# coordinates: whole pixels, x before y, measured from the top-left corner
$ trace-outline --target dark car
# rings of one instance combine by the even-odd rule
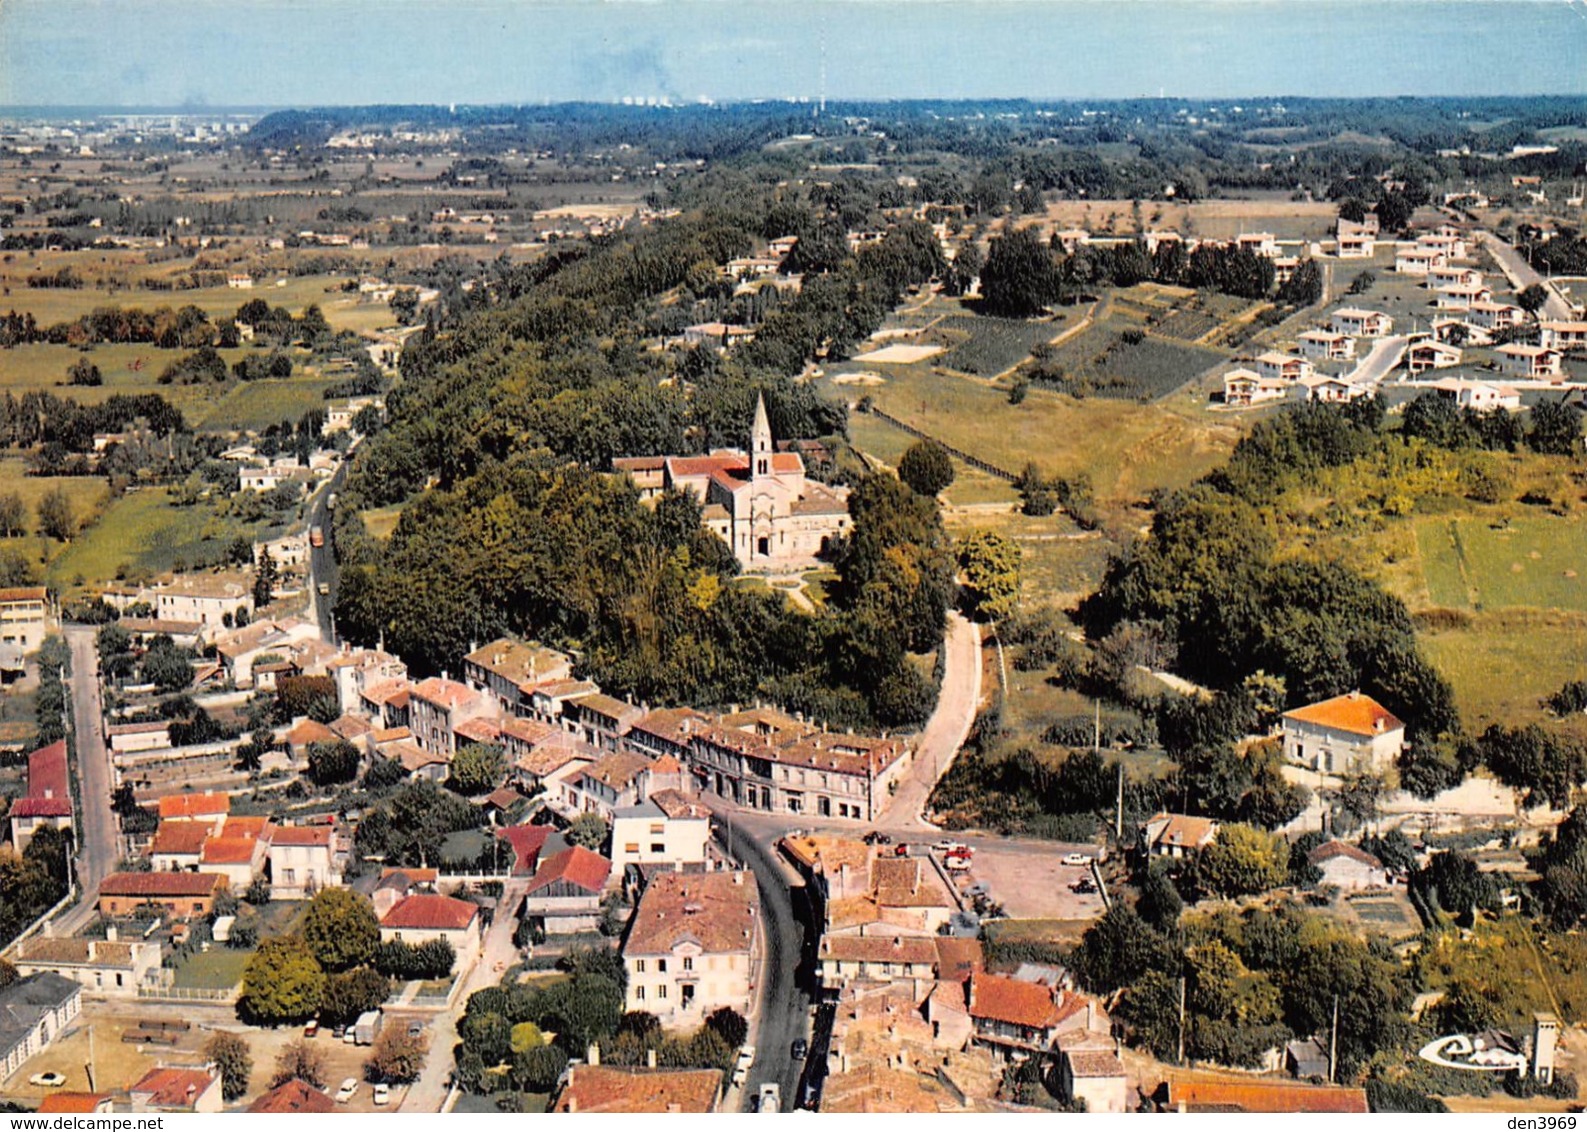
[[[906,857],[910,855],[909,845],[905,843],[901,843],[894,848],[894,855],[898,857]]]
[[[791,1045],[791,1055],[794,1060],[802,1060],[807,1056],[808,1050],[808,1043],[806,1039],[800,1038],[794,1040]]]
[[[886,845],[891,844],[892,839],[889,835],[880,831],[872,831],[864,836],[865,843],[872,845]]]

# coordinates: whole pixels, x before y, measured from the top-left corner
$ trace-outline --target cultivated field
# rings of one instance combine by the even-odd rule
[[[1417,539],[1429,596],[1434,605],[1448,608],[1483,610],[1522,607],[1587,611],[1587,580],[1580,576],[1587,568],[1587,523],[1580,519],[1529,516],[1497,522],[1471,517],[1428,519],[1417,523]]]
[[[1065,390],[1108,398],[1145,400],[1163,396],[1228,358],[1223,352],[1136,331],[1111,318],[1091,326],[1054,347],[1047,371],[1054,374],[1060,366],[1063,373],[1062,385]]]
[[[1060,335],[1075,315],[1067,312],[1054,320],[1037,322],[1001,318],[956,316],[946,318],[933,329],[946,341],[958,342],[947,355],[939,360],[943,367],[979,377],[992,377],[1010,369],[1025,359],[1033,348]]]

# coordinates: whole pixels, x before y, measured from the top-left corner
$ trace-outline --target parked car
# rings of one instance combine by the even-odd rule
[[[1082,853],[1074,852],[1063,856],[1062,863],[1069,866],[1087,866],[1091,864],[1091,857]]]
[[[319,582],[317,585],[317,592],[323,596],[329,594],[330,590],[329,584],[326,582]]]
[[[746,1083],[748,1074],[748,1068],[744,1066],[736,1066],[732,1073],[730,1083],[731,1087],[740,1088]]]
[[[945,853],[953,853],[957,851],[969,852],[968,847],[962,843],[949,839],[942,839],[937,842],[934,847],[937,851]]]
[[[790,1053],[793,1060],[804,1060],[808,1053],[808,1043],[806,1039],[802,1038],[797,1038],[791,1044]]]
[[[889,845],[892,841],[890,835],[880,831],[872,831],[864,836],[865,843],[873,845]]]
[[[1098,890],[1096,884],[1088,878],[1084,878],[1069,885],[1071,891],[1078,894],[1087,894],[1094,893]]]
[[[415,1020],[408,1023],[407,1033],[409,1037],[419,1037],[423,1035],[424,1030],[424,1026],[422,1022]]]
[[[737,1067],[745,1069],[749,1068],[753,1063],[757,1052],[756,1047],[752,1045],[745,1045],[739,1051],[736,1062]]]
[[[776,1083],[765,1083],[760,1086],[757,1102],[757,1111],[763,1113],[776,1113],[780,1111],[780,1086]]]
[[[950,871],[969,871],[972,867],[972,862],[969,857],[960,855],[952,855],[946,857],[944,863],[945,868]]]
[[[906,857],[910,855],[909,845],[906,843],[901,843],[894,847],[894,855],[897,857]]]
[[[29,1083],[35,1086],[47,1088],[58,1088],[66,1084],[66,1079],[62,1074],[51,1071],[33,1074],[29,1079]]]
[[[350,1077],[343,1080],[335,1095],[335,1102],[347,1105],[359,1089],[359,1081],[355,1078]]]
[[[989,895],[990,888],[987,882],[978,882],[968,887],[965,891],[966,895],[972,897],[979,897]]]
[[[311,1020],[305,1025],[303,1035],[307,1039],[312,1039],[318,1036],[320,1027],[317,1019]]]
[[[384,1083],[379,1083],[373,1086],[372,1097],[373,1102],[376,1106],[389,1104],[390,1099],[390,1088],[388,1084]]]
[[[342,1024],[338,1024],[332,1028],[332,1035],[334,1039],[339,1040],[343,1039],[346,1030],[346,1026]]]

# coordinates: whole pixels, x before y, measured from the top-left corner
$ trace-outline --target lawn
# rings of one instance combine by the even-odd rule
[[[1020,405],[1010,405],[1005,391],[919,367],[901,367],[883,382],[866,388],[876,405],[895,417],[987,462],[1017,473],[1028,461],[1035,461],[1046,473],[1067,476],[1088,472],[1100,501],[1127,502],[1141,498],[1154,487],[1180,488],[1223,463],[1242,431],[1238,422],[1210,419],[1200,407],[1158,404],[1144,405],[1103,398],[1081,400],[1035,388]]]
[[[222,990],[232,988],[242,981],[244,968],[254,952],[249,950],[233,949],[216,945],[206,952],[194,952],[175,968],[174,983],[175,987]]]
[[[403,507],[398,506],[366,510],[360,513],[366,529],[372,538],[383,541],[389,539],[400,518]]]
[[[212,402],[200,419],[207,429],[236,429],[257,430],[286,421],[297,422],[306,412],[326,406],[325,391],[343,379],[312,376],[296,376],[286,379],[274,380],[268,379],[235,384],[221,399]]]
[[[185,509],[172,506],[165,488],[148,488],[129,492],[107,505],[98,521],[84,530],[52,560],[48,570],[48,581],[61,589],[107,582],[137,569],[157,573],[175,569],[179,562],[187,566],[218,560],[228,543],[239,534],[251,539],[260,533],[260,528],[242,526],[230,518],[219,518],[203,502]]]
[[[1549,608],[1587,611],[1587,583],[1580,575],[1587,570],[1587,532],[1581,519],[1528,515],[1499,522],[1476,518],[1443,518],[1423,520],[1417,524],[1417,539],[1429,595],[1435,605],[1459,609]]]

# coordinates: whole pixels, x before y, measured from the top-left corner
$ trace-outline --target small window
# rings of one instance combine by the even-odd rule
[[[687,956],[682,959],[684,971],[693,971],[694,967],[693,958]]]
[[[660,973],[667,973],[667,961],[665,958],[657,959],[657,971]]]
[[[637,1001],[644,1001],[646,997],[646,988],[642,986],[637,986],[635,989],[635,997]]]
[[[665,985],[657,986],[657,999],[667,999],[667,988]]]
[[[639,959],[635,961],[635,969],[636,973],[641,974],[645,973],[646,969],[646,961],[643,959]]]
[[[624,849],[625,853],[632,854],[637,854],[639,851],[639,843],[625,843]]]
[[[653,842],[650,845],[650,852],[656,854],[660,854],[665,852],[665,843]]]

